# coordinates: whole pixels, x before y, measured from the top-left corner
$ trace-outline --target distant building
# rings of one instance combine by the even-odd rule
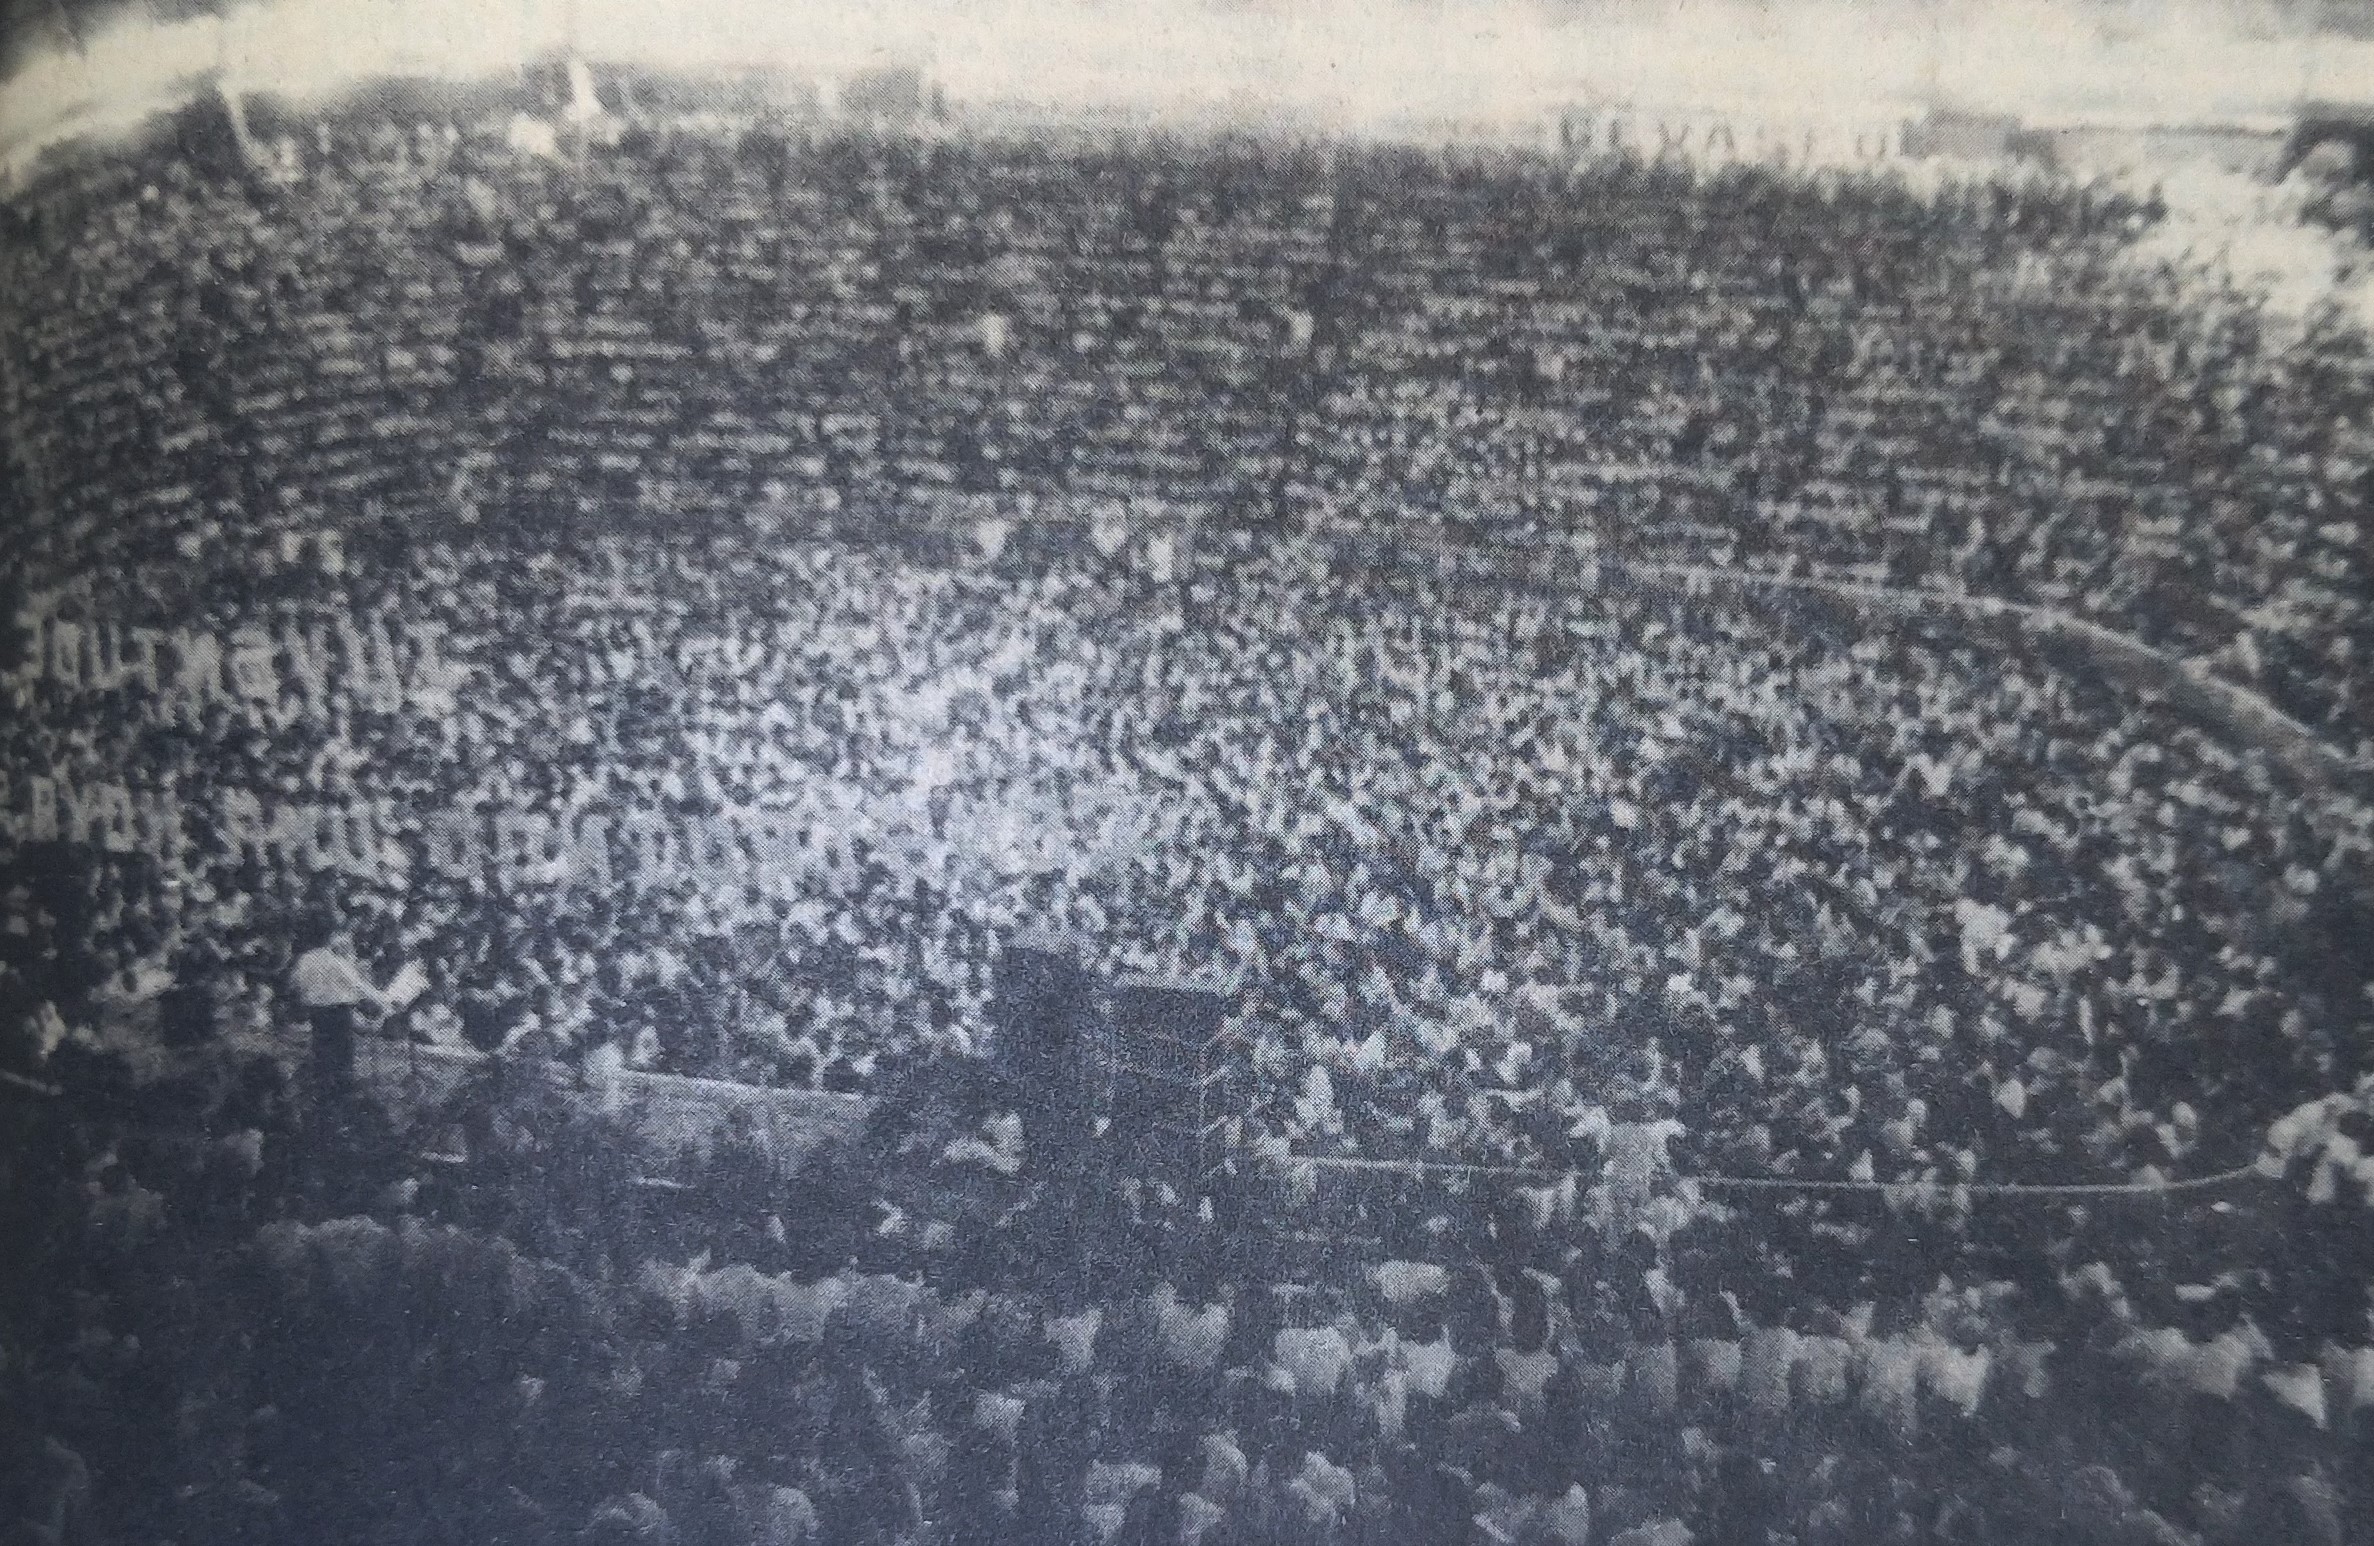
[[[1997,162],[2012,159],[2020,152],[2024,128],[2017,115],[1974,111],[1951,107],[1934,107],[1908,127],[1906,137],[1907,154],[1916,158],[1984,162]]]
[[[816,83],[818,106],[825,115],[856,120],[881,128],[914,128],[943,120],[947,114],[944,90],[929,78],[922,66],[910,63],[888,63],[859,68],[845,75],[822,77]]]
[[[2285,137],[2284,120],[2240,118],[2230,120],[2178,123],[2108,117],[2086,117],[2030,127],[2026,138],[2036,146],[2031,159],[2074,171],[2157,177],[2178,166],[2205,166],[2244,176],[2264,175],[2274,166]]]
[[[922,115],[926,101],[922,69],[912,65],[890,65],[865,69],[853,73],[842,82],[840,98],[843,111],[852,116],[897,123],[911,122]]]

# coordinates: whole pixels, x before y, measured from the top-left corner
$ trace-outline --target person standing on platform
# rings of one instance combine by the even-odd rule
[[[315,1102],[324,1107],[344,1103],[353,1087],[357,1007],[367,1004],[384,1013],[390,1006],[386,994],[367,979],[353,958],[352,938],[325,920],[312,924],[300,938],[300,952],[292,970],[292,991],[310,1026]]]

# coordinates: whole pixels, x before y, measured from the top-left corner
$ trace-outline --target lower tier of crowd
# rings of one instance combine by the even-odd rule
[[[297,552],[254,593],[219,597],[166,628],[65,608],[35,618],[6,687],[11,932],[0,970],[13,1060],[135,1027],[183,1037],[291,1020],[291,952],[310,927],[345,925],[376,980],[411,979],[395,1033],[770,1084],[849,1090],[982,1041],[998,951],[1021,932],[1066,934],[1101,975],[1187,976],[1227,990],[1249,1098],[1234,1137],[1299,1153],[1564,1164],[1615,1124],[1674,1122],[1696,1170],[1778,1176],[1983,1181],[2173,1177],[2246,1161],[2274,1114],[2356,1076],[2365,962],[2350,951],[2369,812],[2297,789],[2269,759],[2060,650],[1915,619],[1857,617],[1808,598],[1705,594],[1603,574],[1587,589],[1466,568],[1438,554],[1219,532],[1146,538],[1117,523],[1073,541],[988,525],[925,553],[833,539],[711,549],[613,538],[550,549],[422,542],[394,564]]]

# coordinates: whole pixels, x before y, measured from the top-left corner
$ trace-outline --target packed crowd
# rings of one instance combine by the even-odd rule
[[[2050,645],[1738,589],[1653,582],[1629,557],[1782,568],[2043,601],[2196,656],[2345,740],[2364,715],[2369,368],[2361,340],[2323,324],[2286,343],[2239,298],[2121,259],[2147,208],[2094,189],[1953,187],[1354,148],[644,134],[550,162],[459,132],[331,121],[262,179],[126,158],[57,171],[0,211],[0,373],[8,527],[0,1096],[33,1104],[0,1190],[48,1275],[10,1278],[0,1502],[39,1530],[320,1540],[354,1497],[437,1483],[455,1539],[1511,1540],[2244,1539],[2254,1519],[2321,1540],[2363,1523],[2368,1272],[2335,1204],[2362,1186],[2365,1087],[2276,1126],[2299,1196],[2191,1217],[2183,1240],[2072,1205],[1978,1222],[1955,1183],[2187,1177],[2250,1160],[2274,1115],[2363,1079],[2366,810],[2330,798],[2316,813],[2273,762]],[[1003,940],[1064,932],[1100,972],[1232,982],[1237,1155],[1576,1166],[1592,1185],[1431,1185],[1240,1165],[1217,1204],[1378,1231],[1352,1270],[1294,1271],[1275,1244],[1043,1283],[1049,1235],[985,1228],[1037,1184],[1002,1110],[904,1193],[887,1163],[774,1198],[727,1146],[706,1189],[648,1210],[583,1112],[486,1109],[457,1195],[391,1134],[326,1167],[272,1064],[215,1065],[209,1091],[140,1084],[110,1053],[285,1032],[292,938],[332,916],[374,975],[421,978],[389,1032],[604,1064],[855,1091],[985,1041]],[[1916,1198],[1724,1200],[1677,1173],[1943,1183]],[[1138,1222],[1040,1200],[1038,1223],[1127,1257]],[[419,1356],[405,1316],[483,1316],[471,1356]],[[909,1251],[930,1286],[831,1267]],[[1362,1191],[1334,1212],[1260,1187]],[[451,1443],[386,1442],[389,1410]]]
[[[1253,1083],[1239,1140],[1298,1153],[1579,1162],[1612,1130],[1674,1122],[1693,1166],[1732,1173],[1951,1181],[2176,1175],[2246,1158],[2266,1118],[2356,1070],[2347,951],[2366,813],[2310,824],[2280,774],[2182,717],[2003,640],[1627,581],[1625,556],[1809,567],[2048,599],[2157,638],[2250,605],[2227,665],[2338,711],[2353,700],[2361,378],[2324,333],[2279,348],[2235,299],[2180,314],[2117,259],[2144,210],[2099,191],[1896,184],[1327,146],[647,135],[551,162],[454,131],[333,122],[295,175],[226,178],[165,157],[61,169],[7,208],[28,306],[6,321],[16,600],[8,792],[23,918],[6,979],[11,1035],[37,1051],[120,1024],[268,1025],[299,918],[348,918],[378,970],[421,968],[414,1034],[838,1090],[979,1038],[997,941],[1024,927],[1070,930],[1104,969],[1235,978]],[[1612,560],[1535,586],[1520,534]]]
[[[2363,1174],[2364,1086],[2277,1127],[2299,1197],[2198,1218],[2184,1242],[2070,1206],[1980,1221],[1955,1183],[2193,1176],[2249,1160],[2275,1115],[2363,1078],[2366,809],[2302,794],[2278,765],[2064,649],[1962,624],[1654,579],[1627,559],[1765,566],[2044,601],[2195,656],[2344,740],[2366,711],[2364,342],[2322,323],[2285,342],[2240,298],[2121,258],[2147,208],[2094,189],[1955,187],[1350,147],[645,134],[548,161],[473,134],[336,120],[252,179],[155,158],[61,168],[2,209],[0,359],[9,634],[1,650],[0,1096],[29,1103],[0,1190],[51,1280],[8,1279],[4,1503],[48,1538],[159,1538],[204,1513],[224,1538],[313,1539],[434,1473],[454,1539],[1504,1540],[2241,1539],[2254,1519],[2340,1540],[2368,1396],[2363,1253],[2333,1221]],[[728,1146],[702,1189],[651,1209],[582,1110],[478,1110],[468,1188],[369,1129],[328,1167],[270,1063],[214,1064],[210,1090],[142,1084],[116,1055],[290,1030],[290,942],[326,917],[350,925],[372,975],[417,974],[392,1033],[581,1061],[848,1091],[984,1042],[1001,942],[1058,931],[1098,970],[1232,984],[1237,1154],[1576,1166],[1590,1186],[1410,1185],[1329,1214],[1389,1237],[1309,1274],[1271,1244],[1042,1282],[1053,1230],[1126,1257],[1143,1224],[1042,1195],[1005,1111],[897,1196],[900,1160],[774,1197]],[[1680,1172],[1942,1184],[1888,1199],[1722,1200]],[[1237,1167],[1223,1210],[1339,1183],[1290,1163]],[[428,1313],[482,1317],[468,1359],[390,1329]],[[2171,1395],[2127,1451],[2100,1447],[2141,1380]],[[908,1281],[835,1266],[912,1251]]]
[[[2362,1481],[2374,1431],[2374,1353],[2362,1325],[2308,1339],[2234,1314],[2221,1280],[2274,1268],[2304,1286],[2364,1276],[2312,1258],[2290,1218],[2278,1253],[2209,1215],[2191,1265],[2233,1264],[2204,1300],[2129,1303],[2144,1278],[2078,1256],[2033,1283],[1936,1284],[1906,1301],[1744,1303],[1676,1258],[1625,1295],[1638,1260],[1566,1231],[1500,1232],[1480,1192],[1432,1197],[1456,1247],[1423,1261],[1235,1236],[1228,1251],[1165,1248],[1112,1185],[991,1164],[945,1140],[999,1107],[959,1098],[943,1119],[891,1124],[787,1186],[726,1134],[687,1191],[639,1191],[613,1125],[527,1089],[473,1108],[486,1129],[462,1171],[427,1163],[404,1135],[365,1124],[322,1166],[319,1134],[268,1058],[143,1081],[116,1058],[66,1048],[59,1094],[0,1087],[0,1210],[23,1254],[0,1288],[0,1526],[37,1540],[668,1542],[1257,1546],[1318,1542],[1658,1546],[1695,1542],[2348,1542],[2374,1518]],[[2093,1249],[2155,1236],[2103,1216],[2082,1232]],[[905,1205],[929,1216],[930,1230],[884,1231]],[[2332,1212],[2299,1191],[2260,1204]]]
[[[1232,981],[1246,1097],[1232,1137],[1293,1152],[1579,1165],[1615,1125],[1678,1121],[1697,1169],[1948,1182],[2184,1175],[2247,1160],[2272,1115],[2354,1073],[2355,970],[2327,938],[2368,839],[2363,823],[2312,827],[2267,762],[2062,660],[1933,628],[1597,575],[1526,578],[1452,555],[1248,532],[1152,531],[1115,520],[1083,530],[953,528],[934,554],[817,538],[755,551],[615,538],[526,555],[509,543],[417,545],[400,568],[312,551],[179,632],[50,617],[11,675],[12,829],[58,935],[13,969],[20,1037],[42,1044],[173,1013],[232,1029],[283,1019],[291,933],[308,913],[351,922],[382,981],[410,963],[425,982],[397,1028],[434,1039],[764,1082],[857,1090],[918,1059],[982,1045],[999,942],[1047,929],[1077,938],[1094,970]]]
[[[2374,465],[2374,353],[2336,320],[2290,329],[2208,275],[2143,263],[2128,247],[2155,207],[2100,188],[1978,181],[1919,191],[1901,180],[1329,144],[844,136],[822,130],[640,131],[556,160],[512,151],[498,134],[359,117],[325,120],[274,176],[221,175],[160,154],[53,173],[9,206],[11,470],[42,519],[29,562],[37,578],[170,554],[218,567],[256,534],[484,517],[555,532],[635,518],[673,531],[745,525],[768,505],[1156,501],[1230,520],[1305,519],[1592,540],[1613,551],[1866,575],[2063,606],[2212,665],[2355,749],[2368,710],[2366,500]]]

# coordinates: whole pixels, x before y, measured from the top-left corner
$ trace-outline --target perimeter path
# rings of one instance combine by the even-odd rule
[[[2135,637],[2058,608],[1981,595],[1804,574],[1786,574],[1725,565],[1692,564],[1596,555],[1577,560],[1637,576],[1663,578],[1701,589],[1721,585],[1813,593],[1896,612],[1933,615],[1951,613],[2070,640],[2091,652],[2116,676],[2158,687],[2237,731],[2246,740],[2271,754],[2305,785],[2319,793],[2354,792],[2369,771],[2354,756],[2282,710],[2262,693],[2221,677],[2200,662],[2170,653]]]
[[[2275,758],[2303,787],[2322,797],[2368,798],[2374,791],[2374,769],[2355,750],[2338,746],[2256,690],[2224,678],[2197,659],[2188,659],[2060,607],[1975,593],[1804,572],[1636,557],[1554,540],[1515,541],[1488,537],[1474,540],[1407,532],[1386,532],[1323,519],[1305,529],[1312,538],[1371,555],[1423,553],[1449,569],[1522,565],[1531,583],[1571,578],[1584,582],[1605,571],[1699,591],[1720,587],[1813,594],[1897,615],[1961,617],[2009,631],[2056,637],[2083,649],[2117,680],[2164,692]],[[1039,517],[1015,523],[1076,530],[1078,517]]]
[[[2270,1178],[2260,1161],[2218,1172],[2186,1178],[2074,1183],[1956,1182],[1921,1179],[1892,1181],[1786,1177],[1744,1177],[1665,1172],[1673,1181],[1707,1191],[1805,1193],[1850,1193],[1897,1199],[1955,1200],[2012,1199],[2076,1201],[2205,1192]],[[1481,1177],[1554,1184],[1571,1181],[1584,1185],[1597,1179],[1597,1172],[1572,1169],[1462,1162],[1290,1154],[1270,1157],[1279,1165],[1324,1170],[1376,1172],[1408,1176]]]

